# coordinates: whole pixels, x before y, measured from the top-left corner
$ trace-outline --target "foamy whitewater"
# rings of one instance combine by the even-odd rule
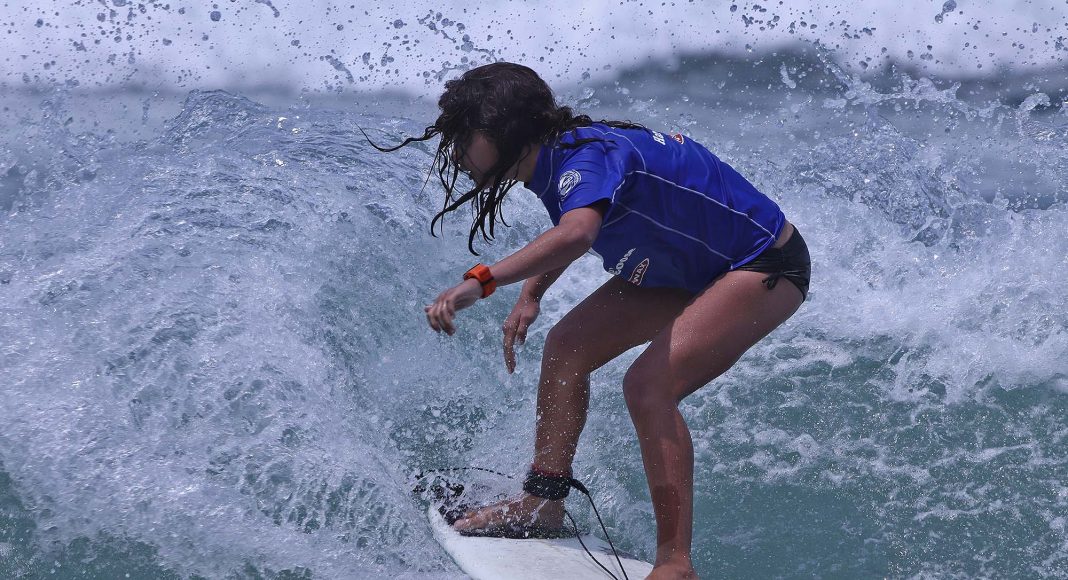
[[[519,292],[513,285],[460,314],[455,337],[438,336],[427,327],[422,307],[477,260],[492,264],[551,226],[536,196],[517,187],[506,206],[509,227],[476,258],[466,252],[466,212],[451,215],[442,238],[428,235],[443,192],[428,176],[433,142],[382,155],[365,143],[359,126],[380,143],[395,143],[431,122],[441,82],[467,67],[499,58],[526,62],[543,73],[565,102],[595,117],[628,119],[701,141],[778,202],[811,244],[813,292],[797,315],[746,354],[735,368],[682,403],[696,446],[694,564],[704,578],[1068,578],[1068,74],[1064,2],[981,9],[966,2],[916,3],[904,11],[876,3],[865,11],[819,2],[793,6],[590,4],[581,20],[535,2],[543,17],[532,25],[518,3],[492,2],[470,8],[415,3],[391,14],[391,7],[257,1],[183,7],[115,0],[66,6],[6,5],[0,151],[0,578],[463,578],[432,537],[414,476],[425,469],[474,465],[522,475],[530,459],[541,343],[554,322],[608,277],[594,256],[582,257],[549,292],[513,375],[505,373],[498,330]],[[655,555],[655,530],[639,452],[619,386],[637,348],[593,374],[590,415],[574,471],[590,487],[617,546],[648,560]],[[592,512],[576,498],[569,504],[581,525],[597,529]],[[518,484],[490,479],[505,494]]]

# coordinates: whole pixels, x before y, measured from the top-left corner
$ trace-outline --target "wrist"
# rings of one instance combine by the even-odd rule
[[[492,294],[496,288],[497,283],[490,270],[487,266],[480,263],[466,272],[463,276],[465,282],[469,280],[473,280],[480,286],[480,297],[485,298]]]
[[[520,297],[525,300],[532,302],[539,303],[543,295],[534,291],[525,288],[520,292]]]
[[[481,299],[483,291],[481,285],[477,279],[472,278],[468,278],[461,282],[461,286],[467,291],[473,292],[475,294]]]

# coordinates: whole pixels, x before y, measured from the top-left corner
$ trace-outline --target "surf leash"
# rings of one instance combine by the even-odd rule
[[[599,513],[589,491],[582,483],[571,477],[570,485],[585,495],[588,499],[602,529],[619,567],[623,574],[625,580],[629,580],[625,567],[623,566],[613,542]],[[565,515],[568,517],[576,531],[576,537],[583,548],[595,563],[614,579],[618,580],[618,578],[594,557],[592,553],[587,547],[579,534],[577,524],[569,512],[565,508]]]
[[[629,580],[629,577],[592,497],[587,487],[579,481],[569,476],[561,476],[545,474],[532,469],[524,483],[524,491],[541,498],[543,493],[553,496],[545,499],[564,499],[569,488],[574,488],[586,496],[623,575],[623,580]],[[424,470],[415,476],[416,482],[422,482],[434,475],[462,471],[479,471],[515,480],[514,476],[488,468],[470,466],[466,467],[449,467]],[[583,541],[576,520],[566,508],[564,512],[574,528],[576,538],[588,556],[614,580],[621,580],[614,573],[597,559]],[[464,484],[448,482],[444,486],[452,497],[458,497],[465,489]],[[420,483],[413,488],[413,493],[424,493],[430,488]],[[442,489],[436,489],[436,499],[446,499]],[[531,489],[537,492],[532,494]]]

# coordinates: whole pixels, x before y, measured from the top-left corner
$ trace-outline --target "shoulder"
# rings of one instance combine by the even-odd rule
[[[593,124],[572,129],[561,134],[558,141],[561,145],[565,146],[578,144],[579,147],[585,142],[595,143],[599,142],[605,144],[609,147],[620,147],[628,145],[633,146],[633,140],[648,136],[649,131],[643,128],[623,128],[615,127],[601,123],[593,123]]]
[[[598,123],[592,125],[575,128],[561,134],[552,145],[552,149],[562,164],[572,160],[588,160],[601,159],[608,163],[627,165],[637,150],[635,143],[641,140],[643,133],[648,133],[643,129],[621,129]]]

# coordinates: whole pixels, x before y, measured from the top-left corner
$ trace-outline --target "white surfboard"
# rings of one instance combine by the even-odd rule
[[[451,527],[435,507],[430,506],[428,516],[435,538],[463,571],[475,580],[604,580],[612,577],[597,565],[576,538],[552,539],[512,539],[463,536]],[[608,544],[593,535],[583,535],[582,541],[599,562],[621,580],[625,578]],[[620,554],[620,559],[630,580],[644,579],[652,570],[652,564],[626,557]]]

